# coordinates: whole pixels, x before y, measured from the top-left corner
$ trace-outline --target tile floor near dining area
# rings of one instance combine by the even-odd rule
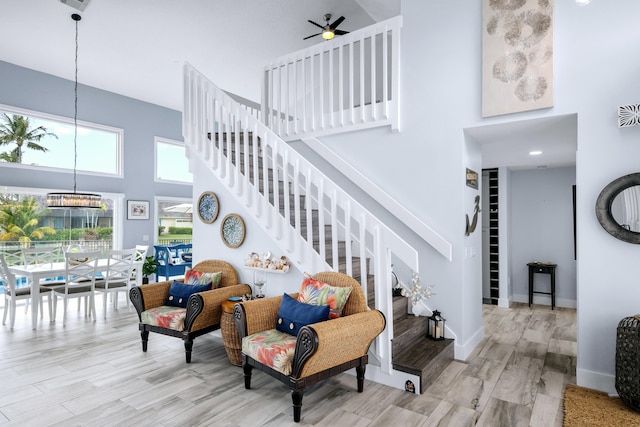
[[[281,426],[285,425],[350,426],[562,426],[564,386],[575,383],[576,353],[576,310],[517,304],[508,309],[483,305],[485,337],[467,361],[453,361],[422,395],[415,395],[366,380],[363,394],[356,393],[356,378],[349,374],[338,375],[310,389],[304,395],[301,423],[293,423],[290,394],[286,387],[265,374],[254,371],[251,391],[244,389],[242,369],[229,364],[220,335],[213,333],[195,339],[192,364],[185,364],[182,340],[156,334],[150,336],[148,353],[142,353],[135,311],[129,312],[122,303],[116,312],[111,308],[106,321],[98,307],[97,321],[89,320],[71,304],[65,328],[60,320],[50,324],[46,315],[33,332],[29,316],[19,307],[14,331],[4,324],[0,331],[0,369],[3,375],[0,390],[0,426],[103,426],[124,425],[185,426]]]

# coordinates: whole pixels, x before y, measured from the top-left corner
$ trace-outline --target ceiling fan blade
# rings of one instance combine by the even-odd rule
[[[344,35],[349,33],[349,31],[339,30],[334,30],[335,35]]]
[[[341,16],[330,25],[330,28],[333,30],[337,28],[345,19],[345,17],[343,16]]]
[[[308,39],[322,34],[323,33],[319,33],[315,34],[308,36],[304,38],[303,39],[303,40],[307,40]]]
[[[308,20],[308,22],[324,30],[325,27],[311,20]]]

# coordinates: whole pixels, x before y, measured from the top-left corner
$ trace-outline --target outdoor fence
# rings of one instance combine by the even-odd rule
[[[158,240],[158,245],[163,246],[170,246],[174,244],[187,244],[192,243],[192,236],[186,236],[183,238],[177,238],[173,237],[169,239],[164,238],[166,239],[160,238]]]
[[[0,242],[0,254],[4,255],[6,261],[8,265],[22,264],[21,251],[22,248],[52,248],[59,249],[55,252],[56,256],[55,261],[64,261],[63,252],[63,248],[73,245],[78,245],[88,251],[99,251],[103,253],[113,248],[111,240],[58,240],[56,241],[34,241],[27,243],[23,243],[14,241],[8,242]]]

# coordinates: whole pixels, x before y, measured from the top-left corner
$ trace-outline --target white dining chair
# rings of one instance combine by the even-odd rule
[[[136,254],[136,249],[129,249],[125,250],[111,250],[107,252],[107,266],[102,278],[96,279],[95,284],[95,293],[103,293],[103,301],[104,319],[106,319],[107,300],[109,295],[112,295],[114,309],[117,309],[118,297],[118,292],[124,292],[129,311],[131,311],[130,301],[127,297],[130,286],[133,264]]]
[[[6,263],[4,256],[0,253],[0,280],[2,284],[4,296],[4,307],[2,324],[5,325],[8,314],[10,313],[10,328],[13,330],[15,323],[17,300],[25,300],[25,305],[31,299],[31,287],[26,287],[18,288],[15,277],[10,271]],[[42,293],[50,293],[50,290],[45,288],[40,288],[40,304],[42,307]],[[51,318],[51,310],[49,316]],[[52,306],[49,306],[50,311]]]
[[[130,287],[138,284],[138,280],[139,276],[142,277],[142,266],[146,258],[149,247],[148,245],[136,245],[135,249],[135,253],[132,272],[130,283]]]
[[[66,320],[68,301],[71,298],[77,298],[88,297],[89,301],[89,307],[85,306],[85,315],[93,316],[94,321],[96,319],[95,300],[94,294],[98,260],[100,256],[100,251],[88,252],[74,252],[64,251],[66,273],[64,286],[60,288],[54,288],[53,293],[54,297],[53,302],[53,318],[56,319],[57,305],[57,298],[62,296],[64,309],[63,320],[63,326],[66,325]]]
[[[144,261],[146,257],[149,247],[148,245],[136,245],[135,250],[135,261]]]
[[[42,265],[51,264],[57,261],[58,253],[57,255],[58,248],[48,247],[35,247],[33,248],[21,248],[22,260],[23,264],[29,266],[34,265]],[[52,313],[52,301],[53,297],[52,290],[56,287],[63,287],[65,282],[62,278],[48,278],[40,280],[40,286],[46,288],[44,293],[48,295],[49,313]],[[40,316],[43,317],[43,306],[40,304]],[[48,294],[46,293],[47,289],[50,290]]]

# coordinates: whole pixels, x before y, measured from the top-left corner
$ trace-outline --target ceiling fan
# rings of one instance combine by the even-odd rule
[[[320,35],[326,40],[330,40],[334,38],[335,35],[341,35],[348,34],[348,31],[338,30],[337,28],[345,19],[344,15],[340,17],[330,24],[329,22],[331,19],[332,14],[325,14],[324,17],[326,24],[325,25],[321,25],[309,19],[308,22],[322,29],[323,31],[306,37],[302,40],[304,40]]]

